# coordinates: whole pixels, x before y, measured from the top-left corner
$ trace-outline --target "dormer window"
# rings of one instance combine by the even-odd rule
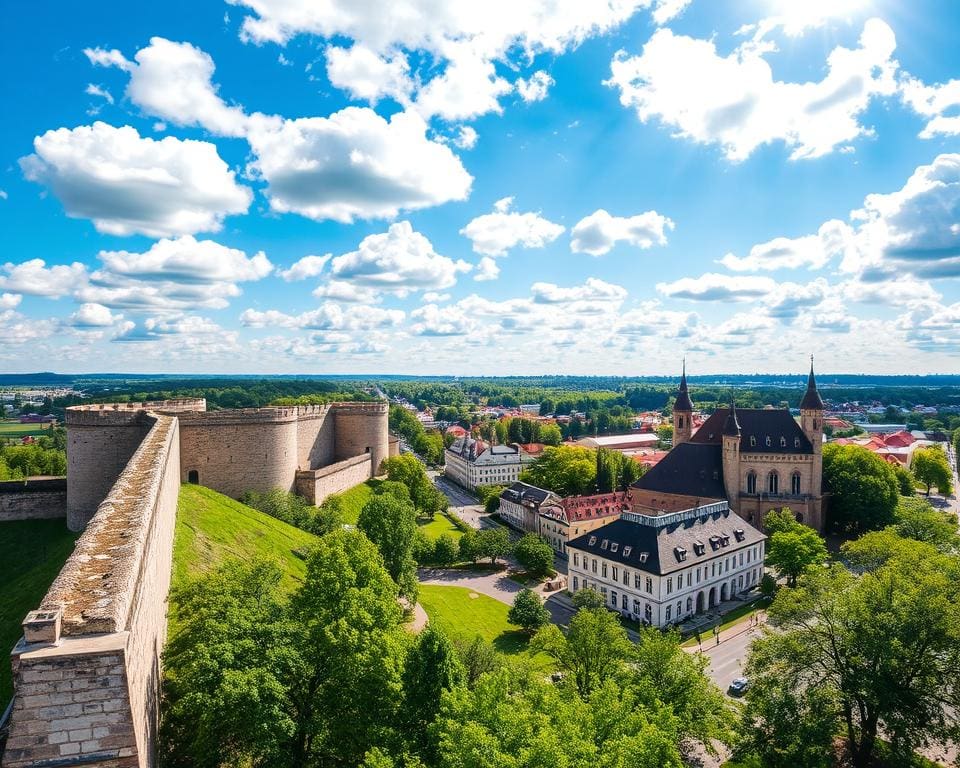
[[[603,539],[601,545],[601,550],[607,550],[608,548],[608,541],[607,539]]]
[[[781,437],[780,443],[781,447],[786,447],[787,443],[786,439],[785,437]]]
[[[705,552],[705,544],[698,541],[694,543],[694,550],[696,555],[703,555]]]
[[[730,539],[728,535],[723,535],[721,538],[721,546],[725,547],[729,545],[730,541]]]
[[[800,445],[800,439],[799,437],[795,437],[794,442],[794,447],[799,449]]]
[[[686,560],[687,550],[684,548],[679,546],[675,548],[675,554],[678,561],[682,562]]]
[[[765,441],[765,445],[768,447],[772,446],[771,445],[771,440],[770,436],[766,436]]]
[[[629,557],[632,550],[632,546],[625,546],[623,552],[624,557]]]
[[[640,563],[644,563],[646,562],[648,557],[648,553],[646,552],[640,552],[638,558]]]
[[[720,545],[720,537],[715,535],[709,538],[709,542],[713,550],[716,550]]]
[[[615,553],[618,551],[619,545],[617,542],[612,542],[610,545],[610,551],[611,553]]]
[[[590,546],[594,546],[596,544],[597,538],[596,536],[591,536],[589,539],[589,544]]]
[[[745,533],[743,529],[738,528],[734,530],[734,535],[737,541],[740,542],[744,541],[745,537]]]
[[[750,443],[751,447],[755,447],[756,445],[756,437],[752,435],[750,437]]]

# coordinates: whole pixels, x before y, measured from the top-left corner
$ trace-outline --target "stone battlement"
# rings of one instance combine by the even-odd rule
[[[231,423],[244,424],[272,422],[295,422],[299,416],[297,407],[289,406],[268,406],[261,408],[251,408],[214,411],[195,411],[177,414],[184,424],[208,423],[225,424]]]
[[[41,603],[41,610],[61,610],[63,635],[81,635],[121,631],[125,628],[149,528],[172,441],[177,436],[176,420],[168,416],[156,416],[153,426],[88,524],[75,549]]]

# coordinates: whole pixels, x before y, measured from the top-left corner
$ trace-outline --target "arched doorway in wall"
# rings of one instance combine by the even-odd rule
[[[198,470],[188,470],[187,482],[191,484],[199,484],[199,474]]]
[[[697,593],[696,600],[696,613],[699,614],[703,612],[705,607],[705,602],[704,593],[705,592],[701,591]]]
[[[725,582],[721,587],[720,597],[720,601],[723,602],[727,601],[729,598],[728,590],[728,586]]]
[[[709,591],[708,596],[707,607],[711,608],[715,606],[717,602],[716,597],[716,587],[711,587]]]

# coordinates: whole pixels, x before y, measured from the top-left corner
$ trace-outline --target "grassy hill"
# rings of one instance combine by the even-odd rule
[[[337,495],[341,499],[343,506],[343,522],[352,525],[356,525],[359,517],[360,512],[365,503],[370,499],[379,480],[371,479]]]
[[[0,711],[4,707],[12,694],[12,679],[8,653],[22,636],[21,624],[27,613],[36,608],[72,551],[78,534],[69,531],[63,519],[0,522],[0,560],[4,583],[0,593],[0,693]]]
[[[305,565],[302,554],[317,540],[315,536],[262,513],[230,498],[202,486],[185,484],[180,489],[174,546],[172,579],[174,588],[190,577],[214,568],[228,558],[249,559],[255,557],[264,557],[278,561],[285,573],[283,585],[290,592],[302,582],[305,575]]]

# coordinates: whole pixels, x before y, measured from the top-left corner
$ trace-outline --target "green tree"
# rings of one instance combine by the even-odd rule
[[[671,424],[663,423],[657,427],[656,433],[661,447],[668,447],[672,445],[673,437],[673,427]]]
[[[570,620],[568,632],[565,636],[556,625],[546,626],[537,633],[531,642],[531,650],[542,651],[556,660],[561,668],[573,675],[580,695],[585,699],[607,679],[621,671],[629,651],[629,640],[616,615],[605,609],[580,609]]]
[[[529,576],[539,579],[548,575],[552,572],[554,559],[554,552],[551,546],[535,534],[527,533],[514,546],[513,554],[517,560],[524,568]]]
[[[448,566],[456,562],[459,556],[459,548],[457,540],[450,533],[443,533],[437,539],[434,544],[434,561],[437,565],[444,566]]]
[[[469,643],[461,641],[455,643],[460,659],[465,671],[465,681],[468,687],[473,688],[482,675],[497,671],[503,667],[503,657],[488,643],[478,633]]]
[[[387,571],[400,588],[400,593],[412,603],[416,602],[417,592],[416,568],[413,556],[413,542],[418,529],[415,510],[411,504],[405,503],[390,495],[374,495],[364,505],[359,515],[357,526],[377,547],[381,554]]]
[[[952,492],[952,472],[946,455],[942,449],[937,446],[927,448],[919,448],[914,452],[911,467],[913,474],[920,483],[926,486],[926,493],[929,497],[932,487],[936,487],[942,495],[947,496]]]
[[[767,514],[764,520],[764,525],[771,534],[767,548],[766,563],[777,570],[779,575],[786,578],[790,587],[796,586],[797,579],[813,567],[825,563],[828,555],[824,540],[811,528],[796,521],[792,512],[787,508]]]
[[[596,459],[593,450],[577,446],[562,445],[557,447],[549,447],[521,474],[521,480],[564,496],[592,493],[596,483]]]
[[[439,709],[443,692],[465,683],[465,673],[454,647],[442,630],[429,623],[420,634],[408,653],[402,677],[404,694],[403,715],[405,730],[413,741],[415,750],[425,757],[433,757],[433,749],[427,734],[427,727],[433,722]]]
[[[505,528],[497,526],[493,528],[483,528],[477,532],[475,542],[475,552],[477,557],[489,557],[492,565],[496,564],[497,559],[508,555],[511,550],[509,535]]]
[[[754,641],[746,669],[760,686],[776,685],[803,698],[812,689],[838,704],[834,711],[836,728],[843,728],[847,750],[856,768],[870,765],[881,731],[901,758],[922,746],[957,736],[960,726],[960,559],[939,554],[931,545],[901,539],[887,532],[876,532],[843,546],[851,561],[869,564],[860,577],[837,565],[809,573],[796,589],[780,590],[769,610],[770,620],[779,630]]]
[[[532,633],[549,622],[551,616],[540,599],[532,590],[525,588],[516,594],[513,604],[508,613],[508,621],[521,627],[526,631]]]
[[[560,428],[554,424],[543,424],[540,429],[539,441],[548,446],[559,446],[562,441],[562,434]]]
[[[475,529],[471,528],[465,531],[460,539],[459,543],[460,557],[467,560],[475,564],[481,556],[479,549],[479,532]]]
[[[861,446],[828,444],[823,448],[823,477],[826,487],[832,493],[829,508],[829,524],[834,531],[851,535],[857,535],[866,531],[879,529],[892,521],[899,494],[899,488],[896,476],[890,465],[881,458]]]
[[[605,601],[601,593],[592,588],[587,588],[576,591],[573,595],[572,602],[576,610],[585,609],[601,609],[605,607]]]
[[[899,464],[892,465],[895,473],[901,496],[914,496],[916,491],[916,479],[911,471],[898,463]]]
[[[914,497],[901,497],[896,510],[893,529],[899,536],[931,544],[944,553],[957,552],[960,548],[960,535],[958,535],[958,522],[956,516],[934,509],[925,499]]]

